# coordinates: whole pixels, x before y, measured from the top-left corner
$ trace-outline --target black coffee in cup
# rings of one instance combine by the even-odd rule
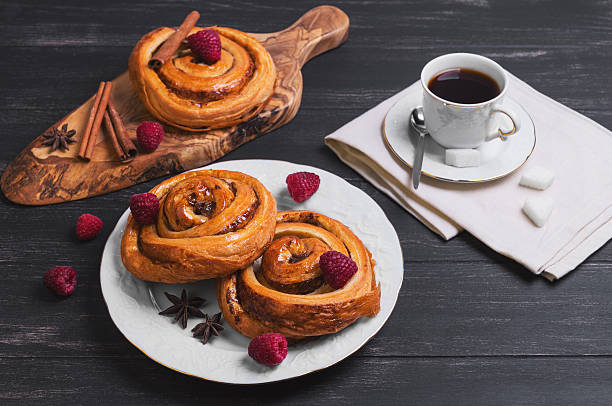
[[[501,91],[500,87],[495,80],[486,74],[475,70],[463,68],[455,68],[442,71],[431,78],[428,84],[428,88],[432,93],[441,98],[448,101],[463,104],[475,104],[485,102],[494,98],[499,95]]]

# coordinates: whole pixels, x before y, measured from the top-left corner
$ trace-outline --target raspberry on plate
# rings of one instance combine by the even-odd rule
[[[44,285],[54,293],[59,296],[68,296],[72,294],[76,287],[77,279],[77,275],[73,268],[68,266],[56,266],[56,267],[49,269],[45,274],[43,278]]]
[[[352,276],[357,272],[358,268],[356,264],[352,259],[337,251],[328,251],[321,255],[319,262],[321,270],[322,271],[324,280],[334,289],[339,289],[345,286]]]
[[[85,213],[80,216],[77,220],[76,227],[76,234],[78,239],[83,241],[90,240],[94,238],[98,235],[102,228],[103,223],[101,219],[89,213]]]
[[[160,123],[152,121],[144,121],[138,126],[137,131],[137,140],[140,147],[146,152],[151,152],[155,151],[163,139],[165,133],[163,127]]]
[[[320,183],[320,179],[318,175],[310,172],[297,172],[287,176],[286,181],[289,193],[295,202],[303,202],[309,198],[318,190]]]
[[[139,194],[133,195],[130,200],[130,208],[132,216],[138,223],[145,224],[151,224],[156,221],[160,205],[159,200],[155,194],[148,193]]]
[[[287,354],[287,342],[284,336],[278,333],[267,333],[258,336],[252,339],[248,347],[248,352],[249,356],[259,363],[269,366],[274,366],[280,364],[285,358]]]
[[[194,55],[198,56],[198,59],[208,64],[213,64],[221,58],[221,41],[218,33],[212,29],[204,29],[187,37],[187,41],[190,48]]]

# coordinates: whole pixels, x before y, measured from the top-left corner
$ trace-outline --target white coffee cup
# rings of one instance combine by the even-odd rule
[[[421,73],[421,82],[423,89],[423,106],[426,127],[434,140],[439,144],[447,148],[476,148],[484,143],[499,138],[505,142],[506,137],[519,132],[520,122],[516,113],[503,104],[508,84],[508,79],[505,70],[497,63],[483,56],[467,53],[454,53],[440,56],[432,60],[425,65]],[[496,97],[480,103],[472,104],[463,104],[443,99],[434,94],[428,87],[430,80],[444,70],[462,68],[474,70],[488,75],[498,84],[501,91]],[[499,122],[502,115],[506,115],[512,122],[512,129],[502,129]]]

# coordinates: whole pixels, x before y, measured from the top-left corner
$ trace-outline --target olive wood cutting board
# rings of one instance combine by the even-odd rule
[[[302,77],[300,69],[310,59],[343,43],[348,37],[349,17],[339,9],[331,6],[320,6],[309,11],[288,28],[279,32],[251,35],[261,42],[273,57],[278,73],[275,93],[262,112],[251,120],[229,128],[196,133],[165,126],[166,135],[157,150],[151,153],[139,152],[135,158],[128,162],[121,162],[116,154],[106,133],[101,126],[91,161],[85,162],[77,157],[81,138],[88,120],[94,96],[52,126],[58,128],[67,123],[69,129],[76,130],[75,141],[67,152],[59,149],[52,152],[50,148],[41,144],[46,139],[41,135],[28,145],[6,168],[0,181],[2,191],[10,201],[27,205],[43,205],[65,202],[103,194],[169,174],[205,165],[221,157],[246,142],[288,123],[296,114],[300,105],[302,93]],[[111,97],[131,139],[136,143],[136,129],[141,122],[154,119],[146,110],[133,90],[127,72],[114,79]]]

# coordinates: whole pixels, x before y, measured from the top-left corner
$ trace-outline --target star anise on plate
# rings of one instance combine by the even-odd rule
[[[182,329],[186,328],[187,322],[189,316],[200,317],[204,318],[205,316],[198,308],[202,306],[206,300],[199,297],[193,297],[189,298],[185,289],[183,289],[180,298],[164,291],[165,296],[174,304],[158,314],[163,315],[168,315],[177,314],[174,318],[173,322],[181,321]]]
[[[42,145],[50,146],[52,152],[60,148],[64,150],[69,150],[69,144],[76,142],[72,138],[77,132],[73,129],[68,131],[68,124],[66,123],[60,128],[54,127],[49,131],[43,134],[45,141],[42,142]]]
[[[221,323],[221,317],[222,313],[220,312],[210,317],[207,313],[205,316],[206,321],[198,324],[192,329],[193,337],[202,337],[202,343],[206,345],[212,335],[219,336],[219,332],[223,330],[224,328]]]

